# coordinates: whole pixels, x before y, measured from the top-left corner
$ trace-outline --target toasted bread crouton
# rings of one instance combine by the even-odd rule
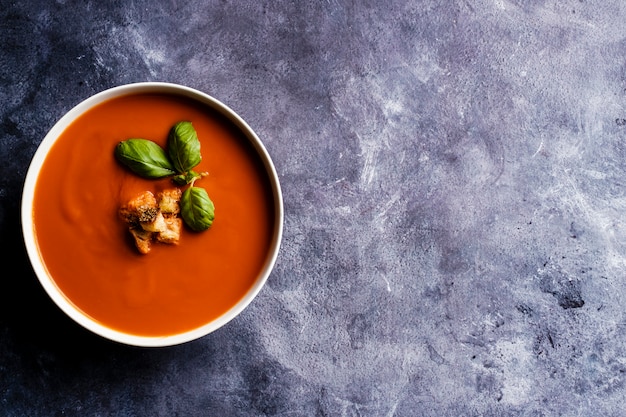
[[[180,208],[179,203],[182,193],[182,191],[178,188],[172,188],[158,193],[157,198],[158,204],[161,211],[166,217],[171,216],[176,216],[180,212]]]
[[[118,214],[126,223],[136,246],[140,253],[145,254],[150,253],[153,242],[157,242],[175,245],[179,243],[183,227],[183,221],[180,215],[180,200],[183,192],[177,187],[159,192],[156,198],[152,192],[146,191],[138,195],[120,208]]]
[[[155,216],[152,220],[147,222],[142,220],[140,223],[141,228],[146,231],[151,232],[159,233],[167,230],[167,226],[163,215],[159,210]]]
[[[119,213],[120,217],[129,224],[136,224],[140,222],[145,222],[149,223],[154,221],[159,211],[159,208],[155,197],[153,193],[149,191],[145,191],[131,200],[125,205],[120,208]]]
[[[183,222],[181,218],[177,217],[165,217],[164,221],[167,226],[166,230],[159,233],[156,236],[157,241],[164,243],[171,244],[177,244],[179,243],[181,231],[183,226]]]
[[[140,253],[145,254],[149,253],[151,249],[151,242],[153,237],[153,233],[145,230],[139,227],[131,227],[129,230],[134,239],[136,246]]]

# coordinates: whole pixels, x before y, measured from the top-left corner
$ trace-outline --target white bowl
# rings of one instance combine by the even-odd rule
[[[257,295],[264,285],[272,270],[278,254],[282,238],[284,211],[281,190],[277,173],[269,154],[259,138],[246,122],[231,109],[216,99],[200,91],[176,84],[155,82],[145,82],[119,86],[98,93],[85,100],[73,108],[60,119],[45,136],[33,157],[25,179],[21,205],[21,215],[23,235],[27,252],[37,278],[49,296],[59,308],[80,325],[98,335],[123,344],[146,347],[159,347],[176,345],[200,338],[220,328],[241,313]],[[172,94],[190,98],[211,108],[223,115],[243,133],[257,153],[269,178],[274,206],[274,227],[266,261],[253,284],[243,298],[225,313],[209,323],[193,330],[178,334],[154,337],[129,334],[107,327],[91,318],[79,309],[64,295],[48,272],[39,251],[33,219],[33,208],[35,189],[40,170],[50,149],[66,128],[81,115],[93,107],[110,99],[130,94],[142,94],[145,93],[161,93]]]

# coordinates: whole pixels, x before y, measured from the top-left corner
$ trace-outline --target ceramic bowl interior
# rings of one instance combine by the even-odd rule
[[[283,201],[278,176],[270,156],[262,142],[248,124],[230,108],[216,99],[200,91],[184,86],[168,83],[146,82],[119,86],[100,92],[78,104],[63,116],[52,128],[43,139],[32,160],[26,175],[22,197],[21,211],[22,229],[26,250],[37,278],[49,296],[59,308],[75,321],[87,329],[103,337],[123,344],[146,347],[159,347],[179,344],[200,338],[220,328],[241,313],[257,295],[264,285],[271,272],[277,257],[283,233]],[[183,333],[159,337],[140,336],[121,332],[107,327],[92,319],[75,306],[60,290],[46,268],[39,251],[33,219],[33,209],[35,189],[40,170],[49,151],[61,134],[74,120],[93,107],[110,99],[130,94],[143,94],[145,93],[161,93],[178,95],[192,99],[215,110],[223,115],[244,134],[260,158],[269,178],[274,206],[274,228],[266,262],[262,267],[253,285],[241,300],[221,316],[201,327]]]

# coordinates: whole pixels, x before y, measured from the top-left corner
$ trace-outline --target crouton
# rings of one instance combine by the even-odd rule
[[[129,227],[130,232],[134,239],[136,246],[140,253],[145,254],[149,253],[151,249],[151,245],[152,239],[154,234],[139,227]]]
[[[171,244],[175,244],[175,245],[179,243],[181,231],[183,226],[183,222],[181,218],[177,217],[165,217],[164,221],[167,227],[165,231],[162,231],[156,235],[156,240],[163,243]]]
[[[140,223],[141,228],[146,231],[151,232],[159,233],[167,230],[167,226],[164,218],[162,212],[158,211],[155,216],[152,220],[147,222],[142,220]]]
[[[145,222],[149,223],[154,221],[159,211],[159,208],[155,197],[153,193],[149,191],[145,191],[134,198],[120,208],[119,213],[120,217],[129,224],[136,224],[140,222]]]
[[[181,189],[175,188],[158,193],[156,199],[152,192],[146,191],[138,195],[119,209],[119,215],[127,224],[136,246],[140,253],[145,254],[150,252],[152,243],[156,242],[178,245],[183,227],[183,220],[179,217],[180,211],[179,203],[182,193]]]
[[[158,205],[161,211],[166,217],[171,216],[176,216],[180,211],[180,207],[179,202],[181,198],[182,192],[179,188],[172,188],[158,193],[157,197]]]

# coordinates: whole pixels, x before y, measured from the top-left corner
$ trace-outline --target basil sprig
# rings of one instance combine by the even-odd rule
[[[180,121],[169,130],[167,141],[167,151],[154,142],[149,140],[136,138],[128,139],[117,144],[114,153],[117,160],[137,175],[149,179],[155,179],[171,177],[173,182],[179,186],[190,185],[181,195],[181,215],[186,225],[194,231],[202,231],[207,229],[213,224],[215,207],[205,190],[194,185],[195,181],[203,177],[207,173],[198,173],[192,170],[201,162],[200,142],[191,121]]]

